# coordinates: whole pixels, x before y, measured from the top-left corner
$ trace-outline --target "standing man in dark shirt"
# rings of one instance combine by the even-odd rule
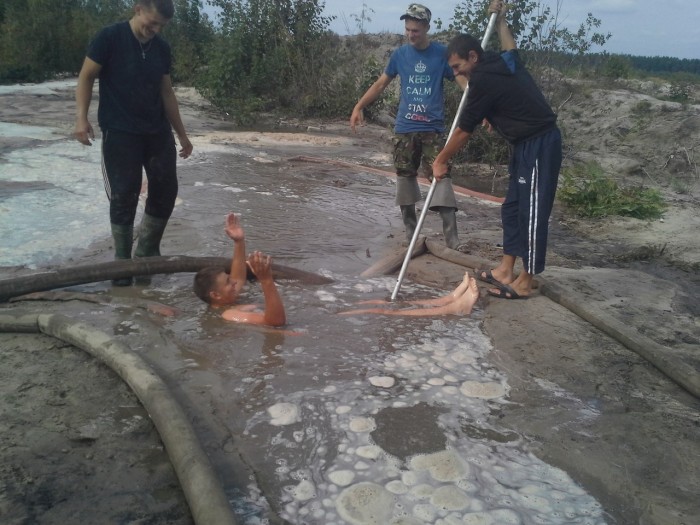
[[[556,117],[536,84],[521,62],[514,39],[505,18],[507,5],[499,0],[492,0],[488,11],[497,14],[497,28],[503,52],[499,54],[483,51],[478,40],[468,35],[457,35],[448,46],[448,62],[456,75],[465,77],[470,81],[467,103],[459,118],[459,124],[448,142],[433,163],[433,175],[439,180],[447,173],[448,161],[467,143],[475,129],[484,119],[512,144],[512,154],[509,169],[510,181],[505,201],[502,206],[503,240],[503,257],[497,269],[480,271],[477,278],[496,286],[488,291],[491,296],[509,299],[524,298],[531,293],[533,276],[544,271],[549,219],[554,201],[562,158],[561,134],[556,124]],[[514,265],[519,256],[522,260],[524,270],[515,278]]]
[[[76,94],[77,111],[74,136],[82,144],[91,145],[90,139],[94,139],[94,131],[87,118],[95,79],[99,78],[98,122],[102,131],[102,163],[105,188],[110,204],[110,219],[116,259],[132,258],[133,227],[142,181],[142,169],[146,172],[148,187],[145,211],[139,232],[134,257],[160,256],[160,242],[174,206],[178,190],[176,171],[176,149],[172,129],[177,134],[180,145],[179,157],[188,158],[193,148],[183,126],[170,76],[172,61],[170,47],[158,34],[174,15],[173,0],[136,0],[132,18],[128,21],[117,23],[102,29],[91,42],[79,76]],[[124,286],[131,284],[131,278],[113,280],[113,285]]]

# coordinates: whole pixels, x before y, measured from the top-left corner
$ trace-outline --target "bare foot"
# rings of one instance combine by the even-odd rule
[[[459,315],[470,315],[475,304],[479,297],[479,291],[475,278],[469,278],[468,286],[464,293],[457,299],[445,307],[444,313],[449,313]]]
[[[533,276],[523,271],[518,276],[518,277],[509,284],[510,289],[520,298],[526,297],[531,294],[533,285]],[[497,297],[501,297],[505,295],[506,298],[514,298],[510,292],[496,289],[490,289],[489,294]]]
[[[410,304],[428,306],[443,306],[451,303],[461,297],[464,292],[469,288],[469,280],[470,278],[468,272],[465,272],[463,279],[457,287],[451,293],[441,297],[430,299],[408,301]]]
[[[502,269],[500,266],[490,271],[491,277],[497,281],[502,284],[509,284],[516,280],[512,270]],[[479,273],[479,279],[485,282],[490,282],[488,279],[488,270],[480,270]]]
[[[434,316],[451,314],[454,315],[469,315],[479,296],[478,287],[474,278],[469,278],[467,288],[461,296],[447,304],[425,308],[394,310],[382,308],[374,308],[362,309],[339,312],[339,315],[351,315],[376,314],[394,316]]]

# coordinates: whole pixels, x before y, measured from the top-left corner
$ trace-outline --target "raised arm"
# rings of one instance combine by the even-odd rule
[[[247,281],[246,256],[245,234],[238,215],[233,213],[229,213],[226,218],[225,229],[226,234],[234,241],[232,260],[229,275],[230,279],[236,282],[236,289],[239,293],[244,287]]]
[[[516,49],[516,43],[506,20],[505,15],[509,7],[510,6],[501,0],[492,0],[489,9],[489,13],[497,13],[497,17],[496,26],[502,50],[505,51]]]
[[[102,66],[86,56],[79,75],[76,91],[76,119],[74,131],[74,137],[83,144],[90,146],[91,144],[90,140],[94,138],[94,131],[88,119],[88,112],[92,97],[92,93],[95,81],[99,76]]]
[[[385,73],[381,73],[383,74],[374,82],[357,103],[354,108],[350,118],[350,127],[354,133],[357,125],[363,125],[364,123],[363,109],[371,104],[378,99],[391,82],[394,79]]]

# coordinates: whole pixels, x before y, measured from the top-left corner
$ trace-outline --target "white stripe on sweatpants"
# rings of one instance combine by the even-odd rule
[[[105,143],[107,139],[108,132],[106,129],[103,133],[102,147],[101,156],[101,167],[103,178],[104,187],[108,200],[112,201],[111,200],[111,188],[104,159]]]
[[[531,176],[530,199],[528,233],[528,273],[534,274],[535,263],[537,250],[536,248],[538,217],[538,176],[539,172],[537,159]]]

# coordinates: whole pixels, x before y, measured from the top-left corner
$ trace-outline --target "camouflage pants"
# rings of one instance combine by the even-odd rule
[[[432,180],[432,164],[444,145],[444,134],[433,132],[416,132],[405,134],[395,134],[393,138],[393,155],[394,165],[397,175],[397,182],[396,205],[405,205],[414,204],[420,200],[421,196],[417,181],[417,175],[421,164],[428,180]],[[434,211],[441,207],[447,207],[456,208],[456,200],[448,171],[447,177],[438,182],[430,204],[430,209]]]

